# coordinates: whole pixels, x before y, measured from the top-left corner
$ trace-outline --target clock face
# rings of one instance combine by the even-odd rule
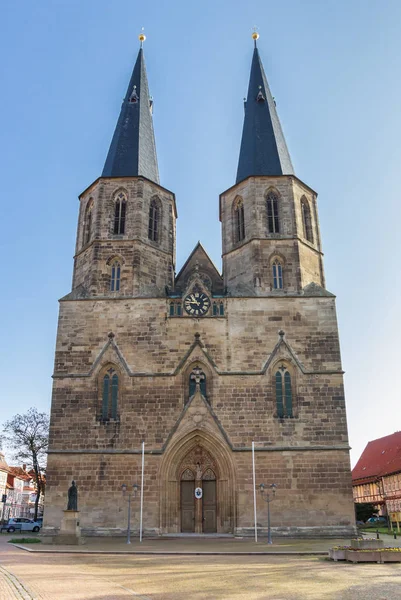
[[[192,316],[202,316],[206,314],[210,307],[210,301],[208,297],[203,293],[199,292],[189,294],[184,301],[184,305],[186,312]]]

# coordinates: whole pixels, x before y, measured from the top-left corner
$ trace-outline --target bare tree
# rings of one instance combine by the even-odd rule
[[[42,492],[44,495],[44,482],[43,475],[45,471],[48,444],[49,426],[49,414],[38,412],[37,408],[31,408],[23,415],[18,414],[6,422],[3,427],[3,439],[13,452],[15,460],[24,463],[34,471],[34,476],[36,492],[34,519],[37,518],[39,500]]]

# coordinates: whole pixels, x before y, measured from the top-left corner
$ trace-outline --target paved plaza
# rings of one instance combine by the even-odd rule
[[[2,535],[0,539],[0,600],[121,600],[125,599],[146,600],[378,600],[401,600],[401,564],[353,564],[328,561],[324,555],[276,554],[257,555],[225,554],[216,555],[135,554],[140,545],[136,540],[125,554],[127,547],[122,540],[114,543],[90,544],[80,549],[69,547],[72,552],[43,552],[46,546],[40,545],[41,552],[28,552],[6,543],[10,536]],[[188,552],[200,545],[203,552],[218,547],[222,552],[245,550],[252,551],[253,542],[238,543],[232,540],[188,540],[145,540],[141,551],[154,552]],[[319,552],[318,547],[331,545],[331,542],[293,542],[286,540],[269,548],[264,542],[258,544],[258,551],[303,552],[308,543],[312,551]]]

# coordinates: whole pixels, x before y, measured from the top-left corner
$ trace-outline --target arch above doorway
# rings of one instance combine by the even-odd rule
[[[196,533],[216,531],[218,533],[233,533],[235,525],[235,471],[229,448],[222,442],[208,432],[196,430],[172,443],[165,453],[162,460],[159,474],[161,483],[160,520],[162,533],[178,533],[182,531],[191,531],[190,519],[194,518],[195,526],[191,529]],[[206,493],[205,498],[200,501],[194,498],[193,517],[191,515],[191,495],[196,487],[201,487]],[[183,524],[183,505],[185,505],[185,515],[186,525]],[[193,474],[194,479],[190,479],[189,474]]]

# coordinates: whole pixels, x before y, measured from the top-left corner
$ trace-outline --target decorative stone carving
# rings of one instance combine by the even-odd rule
[[[209,468],[203,473],[202,480],[216,480],[216,476],[214,472]]]
[[[195,478],[194,474],[189,468],[185,469],[181,476],[181,480],[186,480],[191,481],[195,480]]]
[[[217,469],[216,463],[208,452],[201,446],[197,444],[185,457],[181,464],[180,471],[182,473],[181,479],[183,479],[185,473],[190,472],[192,476],[191,479],[194,479],[194,473],[196,473],[196,480],[204,479],[203,475],[209,471],[213,473],[213,477],[207,477],[211,479],[216,479],[215,473]]]

